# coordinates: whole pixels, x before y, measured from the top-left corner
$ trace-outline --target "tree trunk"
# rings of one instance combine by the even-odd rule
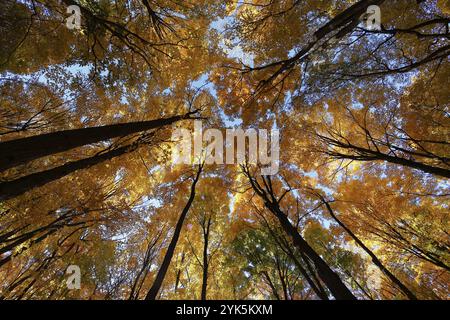
[[[246,166],[242,166],[244,172],[247,176],[252,187],[255,192],[264,202],[265,207],[278,219],[282,228],[291,239],[299,251],[301,253],[305,254],[313,263],[317,271],[320,278],[336,299],[343,300],[356,300],[356,297],[352,293],[345,285],[340,278],[328,265],[320,256],[303,238],[289,220],[286,214],[280,209],[279,204],[280,199],[277,200],[272,188],[270,177],[266,181],[264,175],[262,178],[266,189],[265,189],[259,185],[258,181],[251,176],[250,172]]]
[[[403,158],[388,155],[380,153],[379,156],[380,159],[389,162],[416,169],[420,170],[424,172],[445,178],[450,178],[450,170],[443,168],[438,167],[429,165],[419,162]]]
[[[203,258],[203,268],[202,283],[201,300],[206,300],[207,287],[208,273],[208,247],[209,235],[211,223],[211,217],[209,217],[206,228],[203,233],[204,237]]]
[[[298,259],[292,251],[291,248],[288,248],[288,251],[285,251],[292,260],[299,270],[312,289],[319,298],[323,300],[329,300],[328,296],[325,291],[321,285],[319,281],[314,282],[314,281],[303,267]]]
[[[175,250],[177,243],[178,239],[180,235],[184,220],[190,208],[195,197],[195,193],[196,183],[198,182],[202,169],[202,165],[199,165],[199,168],[191,186],[191,190],[189,199],[182,212],[179,218],[175,228],[174,233],[160,268],[157,274],[153,284],[146,296],[145,300],[155,300],[159,291],[161,287],[169,266]]]
[[[371,5],[381,5],[385,0],[361,0],[345,10],[336,16],[332,19],[326,24],[314,33],[317,40],[324,37],[331,32],[336,30],[342,28],[337,37],[343,37],[345,34],[345,32],[349,32],[353,29],[348,28],[352,26],[356,27],[355,22],[358,21],[361,15],[366,12],[367,8]]]
[[[318,134],[317,136],[325,141],[345,150],[355,151],[355,154],[345,153],[342,151],[325,151],[325,153],[334,158],[339,159],[346,159],[360,161],[384,161],[395,164],[423,171],[423,172],[446,178],[450,178],[450,170],[448,169],[426,164],[415,160],[388,154],[375,150],[354,145],[347,141],[343,142],[342,141],[326,137]],[[401,151],[412,156],[415,155],[406,149]],[[437,156],[435,159],[439,159]]]
[[[328,211],[331,217],[343,228],[362,249],[371,257],[372,261],[403,293],[406,296],[411,300],[417,300],[417,298],[398,278],[388,270],[373,252],[366,246],[364,244],[345,224],[338,219],[328,202],[320,195],[321,200],[325,204]]]
[[[44,171],[31,174],[11,181],[0,183],[0,202],[21,195],[26,192],[61,178],[78,170],[85,169],[95,165],[122,155],[132,151],[138,148],[139,144],[138,143],[121,147],[107,152],[84,159],[66,163],[66,164]]]
[[[139,294],[150,267],[150,265],[153,259],[152,254],[156,245],[163,233],[163,228],[149,243],[148,243],[141,268],[133,282],[133,283],[129,297],[129,300],[136,300],[139,298]]]
[[[23,138],[0,143],[0,172],[15,166],[26,163],[39,158],[65,151],[81,146],[135,133],[166,126],[178,121],[185,119],[192,119],[191,115],[196,112],[189,112],[187,114],[147,121],[124,123],[96,127],[66,130]]]
[[[272,291],[273,296],[277,299],[275,300],[281,300],[279,295],[267,271],[263,271],[262,273],[266,279]]]
[[[31,241],[30,246],[28,247],[30,247],[35,244],[37,244],[44,240],[49,236],[56,232],[58,230],[56,229],[51,229],[50,231],[36,239],[36,240]],[[1,267],[5,264],[11,260],[12,260],[13,256],[16,256],[22,252],[22,251],[27,250],[27,248],[23,248],[18,252],[13,255],[14,254],[11,254],[1,260],[0,261],[0,267]]]
[[[319,276],[331,292],[336,299],[343,300],[355,300],[356,298],[345,285],[340,278],[303,238],[292,225],[284,213],[278,210],[273,210],[269,208],[276,216],[285,232],[291,237],[295,246],[309,258],[314,264],[317,269]]]
[[[280,247],[286,254],[294,263],[296,265],[300,272],[312,289],[320,299],[325,300],[329,300],[328,296],[325,291],[321,285],[319,280],[315,277],[314,270],[310,270],[312,277],[310,277],[306,269],[302,265],[292,249],[291,250],[290,244],[287,239],[283,237],[279,237],[270,227],[265,219],[269,232],[273,238]],[[306,263],[309,268],[309,264],[306,257],[302,256]],[[316,282],[313,281],[316,280]]]
[[[279,258],[277,257],[279,256],[274,256],[275,260],[276,260],[276,264],[278,276],[279,277],[283,292],[284,300],[289,300],[288,290],[287,287],[285,279],[285,274],[282,272]]]

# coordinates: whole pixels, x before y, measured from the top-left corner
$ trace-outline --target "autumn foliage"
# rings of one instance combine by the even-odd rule
[[[2,0],[0,10],[0,299],[273,299],[284,300],[379,299],[448,300],[450,293],[450,184],[450,9],[448,1],[316,0],[186,0],[95,0]],[[190,165],[172,163],[171,154],[176,142],[170,138],[174,128],[192,129],[194,120],[201,120],[206,128],[224,129],[234,127],[280,130],[279,172],[272,176],[261,176],[257,164],[214,165],[199,161]],[[381,28],[368,30],[362,17],[370,4],[381,7]],[[81,29],[68,29],[65,23],[69,4],[81,7]],[[73,264],[81,269],[81,289],[68,289],[66,269]]]

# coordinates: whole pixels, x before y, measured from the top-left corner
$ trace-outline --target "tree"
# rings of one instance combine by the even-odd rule
[[[388,270],[378,258],[359,238],[344,224],[338,219],[331,207],[329,202],[325,200],[325,199],[322,195],[318,194],[319,198],[326,207],[331,217],[345,230],[358,245],[360,247],[371,257],[373,263],[397,286],[398,286],[403,293],[411,300],[417,300],[417,297],[393,274]]]
[[[325,283],[336,299],[355,299],[354,295],[351,292],[345,285],[338,276],[327,264],[301,236],[293,225],[289,221],[285,213],[280,209],[279,204],[286,193],[277,198],[273,193],[271,185],[272,185],[271,178],[262,176],[263,188],[261,185],[251,174],[248,168],[242,167],[245,175],[246,175],[255,193],[262,198],[267,209],[269,210],[275,215],[284,231],[292,238],[294,245],[312,261],[317,269],[320,278]]]
[[[376,0],[339,1],[295,0],[182,0],[117,0],[113,1],[49,0],[5,0],[0,2],[0,245],[0,299],[190,299],[266,299],[289,300],[367,299],[372,300],[413,299],[445,300],[449,297],[450,263],[448,188],[450,149],[449,136],[450,38],[448,1]],[[180,142],[170,135],[178,128],[200,149],[199,141],[190,135],[200,122],[203,130],[201,148],[214,147],[214,156],[219,156],[218,136],[229,129],[280,130],[278,172],[269,176],[258,175],[262,162],[250,163],[251,139],[246,139],[243,164],[195,163],[198,154],[190,153],[191,164],[175,164],[171,157]],[[81,290],[68,290],[65,271],[69,265],[79,265],[82,275]],[[79,6],[82,20],[79,29],[66,28],[67,6]],[[369,8],[380,8],[380,24],[371,29]]]
[[[157,296],[159,290],[164,280],[167,271],[174,253],[181,231],[183,223],[190,208],[194,200],[195,196],[195,189],[201,173],[203,169],[203,164],[199,164],[198,169],[194,176],[192,178],[192,183],[189,198],[185,206],[182,211],[178,220],[170,243],[168,247],[162,263],[159,269],[153,284],[146,296],[146,300],[155,300]]]
[[[42,157],[69,150],[81,146],[117,137],[166,126],[178,121],[186,119],[191,119],[191,115],[195,114],[196,110],[185,114],[161,119],[132,123],[117,124],[106,126],[90,128],[68,130],[2,142],[0,144],[0,150],[4,156],[0,161],[0,170],[4,170],[36,159]]]

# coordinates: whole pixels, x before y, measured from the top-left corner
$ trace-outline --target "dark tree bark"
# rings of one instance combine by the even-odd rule
[[[289,74],[289,71],[308,57],[312,49],[318,45],[319,47],[323,45],[324,40],[333,36],[340,38],[351,32],[357,25],[362,14],[366,12],[368,6],[373,5],[381,5],[385,0],[361,0],[334,17],[327,23],[316,31],[313,39],[301,47],[295,55],[287,59],[280,60],[259,66],[250,68],[245,71],[256,71],[274,67],[277,68],[267,79],[261,81],[258,85],[257,89],[260,89],[271,84],[281,75]]]
[[[6,238],[1,242],[6,244],[0,248],[0,256],[3,254],[14,250],[14,252],[0,260],[0,268],[14,257],[19,255],[35,244],[38,244],[49,236],[65,228],[72,227],[77,227],[76,231],[87,226],[87,221],[82,221],[74,222],[74,219],[89,212],[85,211],[76,213],[73,209],[46,225],[16,236]],[[17,250],[16,248],[27,241],[30,241],[30,245]],[[75,232],[71,232],[66,239],[71,236]]]
[[[318,275],[328,288],[336,299],[343,300],[352,300],[357,299],[345,285],[340,278],[328,265],[320,256],[300,235],[295,228],[289,221],[285,214],[274,208],[270,209],[276,216],[285,232],[292,238],[294,245],[308,257],[314,264],[318,272]]]
[[[161,237],[163,232],[162,228],[161,231],[148,243],[145,255],[144,256],[142,266],[133,282],[130,294],[128,300],[135,300],[139,298],[139,294],[146,276],[148,273],[151,263],[153,259],[153,254],[155,251],[155,247],[157,243]]]
[[[417,300],[417,298],[398,278],[388,270],[378,258],[352,231],[341,221],[337,217],[331,207],[329,203],[320,195],[318,195],[323,203],[324,203],[331,217],[342,227],[361,248],[371,257],[373,263],[401,290],[401,292],[411,300]]]
[[[336,30],[340,30],[337,37],[342,37],[354,29],[358,23],[360,18],[362,14],[366,12],[367,8],[371,5],[381,5],[385,0],[363,0],[356,3],[336,16],[329,22],[314,33],[317,39],[323,38],[328,34]]]
[[[276,242],[279,246],[294,263],[299,270],[302,275],[319,298],[323,300],[329,300],[328,296],[326,292],[322,286],[320,282],[315,276],[314,270],[310,270],[311,276],[309,274],[295,254],[290,245],[289,241],[283,237],[276,234],[276,233],[270,226],[266,219],[261,215],[271,235]],[[305,263],[308,265],[306,256]]]
[[[268,271],[262,271],[262,274],[265,278],[271,289],[272,293],[276,300],[281,300],[281,299],[268,273],[266,272]]]
[[[409,239],[407,239],[400,228],[398,230],[395,225],[391,225],[388,221],[383,221],[384,226],[388,228],[385,230],[378,228],[374,228],[368,232],[370,232],[384,241],[416,257],[443,269],[450,272],[450,268],[447,264],[445,257],[438,254],[433,250],[428,249],[424,247],[419,246]],[[448,246],[442,244],[442,248],[448,251]],[[414,234],[414,236],[420,239],[420,235]]]
[[[202,283],[201,300],[206,300],[207,287],[208,273],[209,262],[208,255],[208,245],[210,232],[211,222],[211,218],[210,216],[205,220],[206,226],[203,223],[203,236],[204,240],[203,253],[203,263],[202,267],[203,271],[202,278]]]
[[[7,200],[20,195],[35,188],[40,187],[46,184],[61,178],[78,170],[85,169],[103,162],[136,150],[141,145],[137,142],[132,144],[107,151],[88,158],[66,163],[63,165],[44,171],[35,173],[10,181],[0,183],[0,201]]]
[[[263,188],[250,174],[248,167],[243,166],[244,173],[246,174],[254,191],[264,202],[265,206],[278,220],[282,228],[291,239],[298,250],[306,255],[312,262],[317,270],[318,275],[336,299],[343,300],[355,300],[356,298],[352,293],[345,285],[337,273],[333,271],[314,249],[308,244],[298,232],[296,228],[292,225],[287,216],[279,207],[279,202],[282,198],[281,196],[278,200],[271,187],[271,182],[270,177],[262,177],[265,187]]]
[[[54,228],[52,229],[51,229],[46,233],[41,236],[35,240],[32,240],[30,244],[30,247],[35,244],[37,244],[44,240],[49,236],[55,233],[58,229]],[[12,260],[13,256],[11,253],[10,255],[9,255],[1,260],[0,261],[0,267],[1,267],[8,262]],[[15,256],[19,254],[26,249],[23,249],[17,253],[13,255]]]
[[[300,271],[301,273],[318,297],[323,300],[329,300],[329,298],[326,292],[318,279],[312,279],[316,277],[315,276],[314,273],[312,277],[310,277],[306,270],[303,267],[299,260],[291,250],[289,250],[289,254],[288,255],[294,262],[294,263]]]
[[[165,255],[162,263],[159,269],[153,284],[147,294],[145,298],[147,300],[155,300],[164,280],[166,274],[172,258],[182,229],[183,223],[190,208],[194,200],[196,191],[196,185],[200,177],[203,168],[203,164],[200,164],[197,173],[192,182],[190,196],[179,218],[175,228],[174,233]]]
[[[278,256],[275,255],[274,258],[275,258],[278,276],[279,277],[283,292],[284,300],[291,300],[289,299],[288,288],[286,282],[286,273],[282,269],[281,262]]]
[[[411,158],[402,157],[384,153],[380,151],[367,148],[351,144],[348,140],[344,141],[339,139],[339,137],[329,137],[317,134],[317,136],[327,143],[340,149],[338,150],[328,150],[323,152],[336,159],[346,159],[360,161],[384,161],[420,170],[424,172],[445,178],[450,178],[450,170],[445,168],[430,165],[417,161],[413,158],[417,153],[397,147],[386,145],[387,147],[392,148],[409,156]],[[441,160],[445,165],[449,159],[443,159],[436,156],[435,160]],[[426,155],[419,154],[419,156],[424,156]],[[348,150],[348,152],[342,151],[344,150]]]
[[[145,121],[116,124],[96,127],[68,130],[61,131],[7,141],[0,143],[0,172],[5,170],[31,161],[46,156],[69,150],[78,147],[117,137],[124,136],[169,125],[175,122],[185,119],[193,119],[192,115],[198,111],[194,111],[183,115],[179,115],[167,118]]]

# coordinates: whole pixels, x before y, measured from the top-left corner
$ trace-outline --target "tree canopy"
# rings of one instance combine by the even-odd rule
[[[0,299],[275,299],[279,300],[384,299],[448,299],[450,294],[450,180],[450,2],[443,0],[245,0],[111,0],[2,0],[0,10]],[[232,164],[212,164],[199,158],[190,165],[171,161],[177,142],[172,139],[175,129],[193,130],[195,121],[202,121],[203,127],[223,131],[228,128],[278,129],[280,133],[278,172],[272,175],[260,175],[261,166],[248,161]],[[380,28],[368,28],[364,17],[370,5],[380,6],[381,20]],[[67,268],[73,264],[81,269],[80,290],[67,287]],[[81,28],[67,28],[68,5],[80,7]]]

